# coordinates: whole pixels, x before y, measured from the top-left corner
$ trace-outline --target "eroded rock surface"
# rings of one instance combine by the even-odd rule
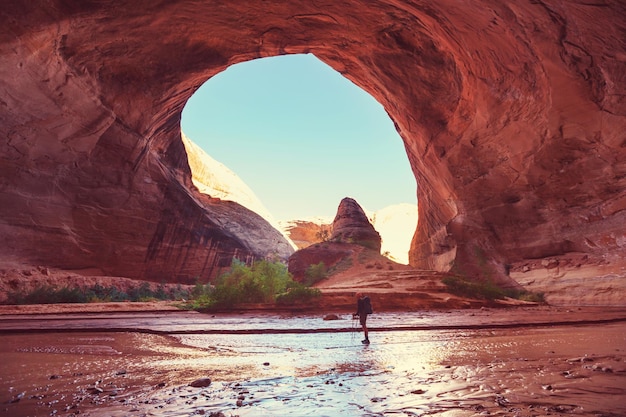
[[[381,237],[370,222],[359,204],[353,198],[344,198],[340,203],[332,225],[332,233],[329,239],[334,242],[354,244],[367,247],[380,253],[381,245]]]
[[[600,261],[624,280],[623,258],[626,248],[626,6],[622,0],[574,1],[353,1],[319,4],[307,1],[196,2],[184,0],[145,4],[127,0],[110,5],[75,0],[61,2],[8,0],[0,12],[0,138],[0,234],[3,239],[2,258],[65,268],[100,267],[108,274],[170,280],[204,275],[233,256],[257,256],[276,251],[282,244],[280,234],[271,235],[264,220],[238,205],[200,195],[191,184],[190,172],[180,138],[180,114],[187,99],[206,80],[236,62],[287,53],[313,53],[369,93],[385,107],[402,137],[417,181],[420,219],[409,255],[414,267],[458,272],[474,278],[510,282],[508,268],[530,259],[559,258],[573,253],[588,255],[589,266]],[[595,274],[584,265],[579,268],[580,276]]]
[[[336,267],[343,261],[351,258],[354,254],[355,248],[357,245],[345,243],[329,242],[324,242],[307,246],[309,247],[294,252],[290,257],[288,263],[288,270],[295,280],[299,282],[307,282],[307,271],[312,265],[316,266],[322,263],[327,270],[331,270]],[[350,265],[348,264],[344,267],[348,268]]]
[[[323,242],[330,237],[332,230],[332,219],[321,219],[295,220],[283,221],[279,222],[281,228],[295,244],[298,249],[303,249],[314,244]]]
[[[282,230],[279,224],[250,188],[243,181],[238,175],[221,163],[215,160],[183,133],[181,137],[187,154],[194,186],[202,193],[217,199],[235,202],[263,217],[273,228],[282,232],[287,242],[276,239],[275,232],[263,226],[268,236],[276,240],[274,242],[265,240],[254,242],[255,246],[265,246],[269,249],[275,250],[276,257],[284,259],[297,247]]]
[[[402,203],[385,207],[373,212],[364,211],[369,221],[381,237],[381,246],[380,250],[386,257],[403,264],[408,264],[408,254],[417,222],[417,205]],[[332,233],[332,218],[310,218],[312,219],[283,221],[279,222],[280,229],[294,242],[298,249],[302,249],[329,239]]]
[[[329,271],[335,268],[343,269],[352,267],[352,258],[366,249],[369,257],[384,258],[380,255],[381,243],[381,237],[370,222],[362,208],[354,199],[346,197],[339,204],[336,215],[330,228],[331,232],[328,241],[313,244],[292,254],[289,258],[288,269],[297,281],[305,281],[307,270],[310,266],[322,263]],[[346,265],[339,266],[342,262]],[[391,265],[393,262],[388,261]]]

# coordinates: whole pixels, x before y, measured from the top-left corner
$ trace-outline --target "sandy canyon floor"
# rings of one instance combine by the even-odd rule
[[[379,313],[370,318],[372,344],[365,347],[350,315],[339,314],[340,320],[324,320],[318,315],[239,314],[215,315],[178,311],[166,304],[135,305],[124,311],[114,305],[79,311],[48,311],[47,315],[21,311],[0,310],[0,330],[2,334],[0,373],[0,414],[11,416],[193,416],[198,415],[251,416],[467,416],[490,415],[540,416],[551,415],[602,416],[626,416],[626,309],[523,307],[504,309],[447,310]],[[211,378],[210,386],[194,387],[189,384],[201,378]]]

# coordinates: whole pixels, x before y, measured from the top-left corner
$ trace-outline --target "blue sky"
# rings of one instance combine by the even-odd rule
[[[182,114],[182,129],[188,137],[214,158],[233,170],[252,190],[277,220],[300,219],[318,216],[333,217],[342,198],[351,196],[365,209],[374,211],[393,204],[416,203],[416,185],[402,141],[382,106],[368,94],[311,54],[265,58],[234,65],[208,80],[189,100]]]

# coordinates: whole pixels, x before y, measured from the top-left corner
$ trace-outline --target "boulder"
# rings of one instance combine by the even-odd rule
[[[210,378],[200,378],[195,380],[190,383],[189,382],[189,386],[202,388],[207,387],[211,385],[212,381]]]

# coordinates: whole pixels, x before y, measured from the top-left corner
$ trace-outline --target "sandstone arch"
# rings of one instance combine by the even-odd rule
[[[412,266],[442,270],[453,268],[470,276],[507,280],[507,267],[520,261],[577,253],[618,266],[626,245],[626,103],[626,8],[620,0],[574,1],[389,1],[373,2],[249,1],[245,2],[147,1],[11,1],[1,10],[0,132],[2,139],[1,233],[6,240],[3,257],[70,268],[96,267],[109,274],[154,279],[186,279],[212,273],[212,267],[236,252],[245,255],[286,254],[285,244],[256,217],[240,207],[202,197],[193,191],[179,132],[180,113],[187,99],[206,79],[237,62],[285,53],[313,53],[383,103],[403,138],[419,188],[420,220],[409,257]]]

